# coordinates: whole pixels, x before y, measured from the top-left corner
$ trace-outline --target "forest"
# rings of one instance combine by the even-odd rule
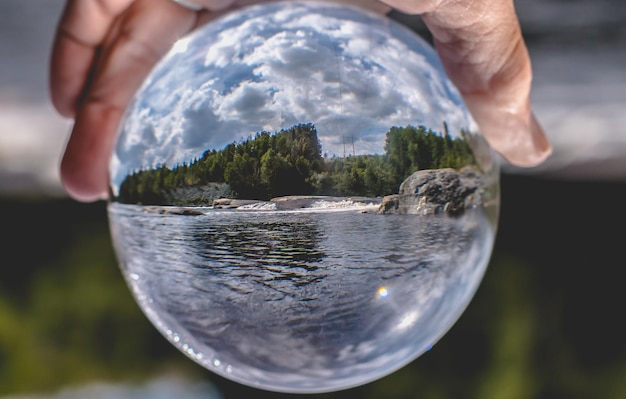
[[[451,168],[457,169],[469,165],[476,165],[476,160],[467,138],[468,133],[461,130],[461,136],[454,138],[450,135],[446,123],[442,134],[422,126],[391,127],[385,136],[384,154],[377,155],[355,155],[344,157],[330,157],[322,155],[322,146],[314,124],[307,123],[293,126],[275,133],[263,131],[238,142],[234,142],[219,150],[206,150],[201,157],[174,166],[158,165],[153,168],[131,172],[120,185],[119,192],[112,200],[124,203],[151,205],[171,205],[171,192],[178,189],[211,185],[218,185],[222,188],[220,195],[232,198],[265,200],[286,195],[313,195],[378,197],[396,193],[401,182],[416,171],[426,169]],[[214,198],[206,197],[203,201],[210,206]]]

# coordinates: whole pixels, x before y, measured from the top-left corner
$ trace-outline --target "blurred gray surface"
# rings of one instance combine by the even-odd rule
[[[64,195],[59,183],[58,165],[71,123],[57,115],[49,102],[47,84],[48,60],[56,24],[64,4],[63,0],[26,0],[22,1],[0,0],[0,195]]]
[[[222,399],[219,393],[209,382],[199,382],[186,380],[172,376],[164,376],[139,385],[132,385],[96,383],[88,384],[83,386],[64,389],[49,395],[25,395],[4,397],[1,399],[83,399],[87,398],[94,399],[170,399],[174,398],[195,399]]]

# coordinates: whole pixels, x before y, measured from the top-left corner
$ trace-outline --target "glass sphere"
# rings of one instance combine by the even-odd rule
[[[411,30],[387,18],[354,8],[324,3],[287,1],[247,7],[217,19],[177,42],[167,56],[155,67],[127,110],[110,165],[111,198],[108,208],[113,243],[125,277],[140,307],[164,336],[194,361],[222,376],[247,385],[271,391],[309,393],[339,390],[364,384],[391,373],[430,349],[461,315],[478,287],[492,251],[499,204],[499,168],[454,86],[448,81],[433,49]]]

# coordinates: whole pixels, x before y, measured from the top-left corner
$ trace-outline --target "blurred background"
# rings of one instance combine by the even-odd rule
[[[554,145],[554,156],[541,167],[520,170],[503,163],[501,220],[493,255],[481,288],[462,317],[433,349],[396,373],[362,387],[316,396],[320,398],[594,398],[626,399],[626,292],[623,276],[626,185],[626,9],[622,0],[524,0],[516,3],[533,62],[535,76],[533,94],[535,112]],[[47,72],[50,47],[64,0],[0,0],[0,295],[0,399],[51,398],[304,398],[309,395],[284,395],[252,389],[225,380],[192,363],[157,332],[139,310],[121,276],[110,241],[105,203],[81,204],[66,197],[59,183],[58,165],[72,123],[55,114],[47,95]],[[428,34],[418,18],[392,14],[428,38]]]

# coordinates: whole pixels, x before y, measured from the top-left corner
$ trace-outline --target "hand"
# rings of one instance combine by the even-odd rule
[[[461,92],[468,107],[480,127],[481,132],[493,148],[513,165],[524,167],[536,166],[544,161],[551,153],[552,149],[541,127],[531,111],[530,94],[532,75],[530,59],[522,35],[512,0],[487,1],[483,0],[380,0],[405,13],[419,14],[433,35],[436,48],[447,74]]]
[[[168,0],[68,0],[57,30],[50,65],[50,87],[53,104],[62,115],[76,119],[61,165],[61,177],[66,190],[75,199],[88,202],[107,197],[108,191],[108,164],[120,121],[130,100],[149,72],[177,39],[202,24],[231,9],[263,0],[186,0],[204,6],[203,11],[195,12]],[[387,4],[404,12],[420,14],[433,34],[440,57],[449,76],[460,90],[486,138],[494,148],[513,164],[520,166],[532,166],[540,163],[550,154],[550,146],[531,113],[529,97],[531,77],[530,62],[511,0],[482,1],[420,0],[382,0]],[[374,0],[341,0],[364,6],[382,13],[389,10],[388,6]]]

